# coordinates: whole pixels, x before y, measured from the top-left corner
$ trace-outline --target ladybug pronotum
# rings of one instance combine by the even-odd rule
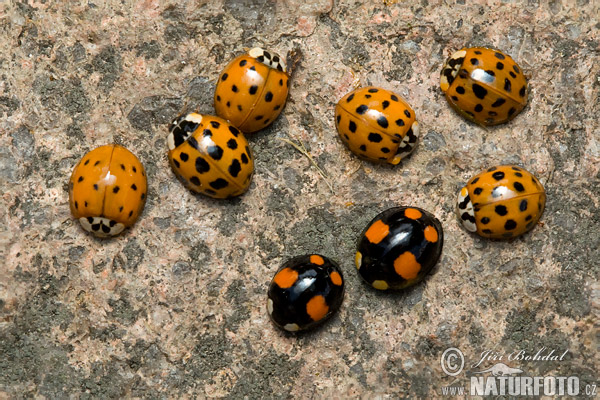
[[[447,100],[455,110],[468,119],[482,125],[494,125],[506,122],[515,117],[526,105],[528,94],[528,84],[522,70],[511,57],[500,51],[486,48],[477,47],[475,48],[464,48],[451,55],[445,63],[441,71],[440,86],[445,95]]]
[[[144,167],[135,155],[125,148],[116,144],[101,146],[87,153],[75,167],[70,178],[69,187],[69,202],[72,215],[77,218],[84,229],[99,237],[107,237],[117,235],[127,227],[133,225],[141,213],[145,205],[147,190],[147,181]]]
[[[254,169],[252,156],[248,143],[243,134],[238,129],[219,117],[207,116],[196,113],[190,113],[176,118],[171,124],[167,141],[169,150],[168,156],[172,169],[180,180],[194,193],[200,193],[215,198],[228,198],[243,194],[249,187]]]
[[[463,226],[470,232],[475,232],[481,236],[495,239],[510,238],[518,236],[532,229],[540,218],[544,210],[546,199],[544,188],[538,179],[523,168],[512,165],[504,165],[492,167],[471,178],[465,187],[460,190],[457,201],[457,215]]]
[[[326,257],[316,254],[294,257],[286,262],[276,273],[269,286],[268,292],[267,307],[268,314],[275,325],[282,329],[292,332],[307,330],[321,324],[335,313],[339,308],[342,302],[344,294],[344,282],[342,273],[337,264]]]
[[[214,99],[216,114],[225,119],[244,132],[249,133],[265,128],[275,120],[281,112],[286,102],[289,84],[289,78],[284,60],[276,54],[260,48],[253,48],[247,53],[236,58],[227,65],[217,82]]]
[[[443,232],[441,224],[431,213],[416,207],[394,207],[379,214],[369,223],[360,236],[355,257],[355,262],[360,276],[369,284],[378,290],[397,289],[403,289],[422,281],[431,270],[437,262],[441,254],[443,245]]]
[[[398,95],[390,91],[374,87],[363,87],[347,94],[337,103],[335,110],[335,117],[336,127],[341,139],[351,151],[360,157],[370,161],[379,163],[383,162],[395,165],[412,152],[417,144],[419,133],[419,125],[415,117],[415,113],[407,102]]]

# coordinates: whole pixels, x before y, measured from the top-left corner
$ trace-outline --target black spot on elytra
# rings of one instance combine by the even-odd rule
[[[372,97],[372,95],[368,94],[367,93],[364,97],[368,99]]]
[[[352,101],[354,97],[354,93],[352,94],[347,98],[347,102],[351,102]]]
[[[508,92],[511,92],[511,81],[507,78],[505,78],[504,90]]]
[[[360,150],[364,152],[365,150],[366,152],[366,146],[365,145],[361,145],[360,148]]]
[[[340,123],[341,119],[341,115],[337,115],[336,120],[338,125]]]
[[[246,154],[244,153],[242,153],[241,158],[242,163],[247,164],[249,160]]]
[[[193,176],[189,179],[190,181],[190,182],[196,186],[200,186],[200,181],[198,177],[197,176]]]
[[[508,212],[506,206],[502,205],[496,205],[495,208],[496,215],[497,214],[501,216],[505,216]]]
[[[479,60],[476,58],[472,58],[471,57],[470,62],[473,65],[477,65],[479,64]]]
[[[274,110],[276,110],[280,109],[281,105],[278,105],[274,107]]]
[[[230,132],[235,136],[237,137],[239,134],[239,130],[233,126],[230,125],[229,128]]]
[[[458,97],[456,96],[451,96],[452,100],[457,101],[458,101]]]
[[[224,188],[228,186],[228,182],[224,179],[223,178],[219,178],[214,181],[210,182],[209,185],[213,188],[217,190]]]
[[[510,220],[507,220],[504,226],[505,229],[508,230],[512,230],[516,228],[517,224],[514,220],[508,219]]]
[[[385,116],[380,116],[377,120],[378,125],[379,125],[384,128],[387,128],[389,124],[388,123],[387,118],[386,120]]]
[[[470,184],[474,184],[478,182],[479,181],[479,177],[477,177],[473,179],[470,183]]]
[[[407,110],[405,108],[404,113],[405,114],[407,118],[411,118],[411,113]]]
[[[189,155],[187,153],[183,152],[181,152],[180,155],[180,159],[184,162],[185,162],[189,159]]]
[[[508,112],[508,115],[509,117],[513,115],[516,111],[517,110],[513,107],[511,107]]]
[[[480,85],[476,83],[475,82],[472,86],[472,89],[476,97],[480,99],[484,99],[488,92],[485,88]]]
[[[226,81],[227,77],[228,79],[228,74],[226,73],[225,72],[222,76],[222,81]]]
[[[474,194],[477,195],[481,194],[483,190],[483,189],[479,187],[474,189]]]
[[[197,157],[195,163],[195,167],[197,171],[197,172],[201,173],[201,174],[209,171],[210,170],[210,166],[208,163],[205,159],[201,157]]]
[[[241,112],[243,108],[242,107],[241,105],[237,105],[238,112],[239,110]]]
[[[132,184],[131,187],[132,190],[136,191],[137,190],[137,186],[134,184]]]
[[[378,89],[374,88],[372,88],[367,91],[370,93],[377,93],[378,91]]]
[[[232,91],[234,92],[238,92],[238,89],[236,85],[232,85]]]
[[[119,186],[115,186],[113,189],[113,193],[115,193],[115,194],[119,192],[120,188]]]
[[[231,164],[228,168],[228,170],[231,176],[236,177],[237,177],[239,173],[241,170],[241,166],[240,162],[236,159],[233,159],[232,163]]]
[[[474,53],[478,55],[482,54],[481,51],[477,50],[475,50]]]
[[[517,76],[514,72],[510,71],[509,74],[513,79],[517,77]]]
[[[119,212],[122,212],[123,210],[123,206],[120,206],[119,208]]]
[[[490,221],[491,220],[487,217],[483,217],[481,220],[481,223],[484,224],[488,224]]]
[[[241,67],[245,66],[247,64],[247,60],[243,59],[245,60],[241,60],[239,64]]]
[[[82,182],[84,179],[83,175],[82,177],[81,175],[78,179],[78,182]]]
[[[500,106],[506,102],[507,101],[503,98],[499,98],[490,106],[495,108]]]
[[[530,221],[532,219],[532,215],[528,215],[525,219],[526,221]]]
[[[519,192],[523,192],[525,189],[523,185],[519,182],[514,182],[513,187]]]
[[[498,52],[495,52],[495,57],[502,60],[505,59],[505,56],[502,54]]]
[[[78,203],[76,200],[74,203],[76,209],[78,209]]]
[[[382,141],[382,137],[380,134],[376,133],[369,133],[368,138],[369,141],[373,142],[378,143]]]
[[[404,126],[405,124],[405,122],[401,119],[399,119],[395,121],[396,125],[400,126]]]
[[[483,106],[481,104],[477,104],[474,109],[475,112],[481,112],[483,110]]]
[[[496,167],[490,167],[487,171],[487,172],[491,172],[496,170],[498,168]]]
[[[496,67],[499,70],[503,70],[504,66],[505,65],[501,62],[497,62]]]
[[[128,215],[130,218],[133,214],[133,210],[131,210]]]
[[[85,161],[84,164],[84,165],[88,165],[88,164],[90,160],[89,159]]]
[[[258,87],[257,85],[252,85],[249,89],[249,93],[252,95],[256,94]]]
[[[488,111],[488,115],[493,117],[498,115],[497,112],[493,111]]]
[[[237,142],[236,140],[232,138],[227,143],[227,147],[233,150],[235,150],[238,146]]]
[[[135,174],[137,171],[136,167],[134,166],[132,166],[132,169]]]
[[[391,100],[398,102],[399,100],[397,96],[393,94],[391,96]]]
[[[94,190],[98,190],[98,185],[96,184],[93,185]]]
[[[461,86],[459,86],[456,88],[456,92],[461,95],[465,93],[465,88]]]
[[[526,93],[526,86],[523,86],[519,91],[519,95],[522,97],[524,97]]]
[[[526,199],[522,199],[519,205],[520,212],[521,210],[522,212],[527,210],[528,203]]]
[[[369,108],[365,105],[360,105],[360,106],[356,108],[356,112],[361,115],[365,113],[368,109]]]
[[[279,84],[281,86],[283,86],[283,79],[280,79]]]
[[[229,100],[226,104],[227,107],[230,107],[231,105],[230,101]]]
[[[352,121],[350,121],[349,124],[349,130],[354,133],[355,133],[357,128],[356,124]]]
[[[218,129],[220,127],[220,123],[217,121],[211,121],[210,124],[214,129]]]
[[[515,172],[515,174],[514,172],[515,176],[519,177],[523,177],[523,174],[519,172]]]
[[[218,94],[217,97],[216,96],[218,102],[222,101],[221,100],[221,98]]]
[[[124,171],[125,171],[125,165],[124,164],[120,164],[121,169]]]
[[[389,104],[389,101],[386,100],[382,102],[382,108],[385,109],[389,106],[390,102]]]
[[[381,148],[381,152],[385,153],[389,153],[390,151],[390,149],[386,147],[382,147],[384,148]]]
[[[493,178],[498,181],[504,178],[505,176],[504,172],[500,171],[493,173],[492,176]]]
[[[99,160],[95,162],[94,165],[94,166],[98,166],[96,165],[100,164],[100,160]]]
[[[265,96],[265,101],[267,102],[271,102],[273,98],[273,93],[269,91]]]
[[[223,150],[220,146],[216,145],[212,145],[207,148],[207,152],[209,156],[215,160],[219,160],[221,159],[223,154]]]
[[[258,120],[256,121],[263,119],[263,117],[264,116],[260,115],[256,117],[255,116],[255,120]]]
[[[177,168],[180,168],[180,164],[176,159],[172,159],[172,160],[174,164]]]

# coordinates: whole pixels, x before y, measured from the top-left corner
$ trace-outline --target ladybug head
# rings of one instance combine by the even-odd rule
[[[466,54],[466,50],[463,49],[456,52],[451,55],[445,63],[443,67],[441,73],[440,84],[441,90],[445,92],[453,82],[461,67],[463,63]]]
[[[278,54],[270,52],[264,49],[257,47],[251,49],[248,53],[251,57],[256,59],[260,62],[270,67],[278,70],[287,73],[287,68],[285,62]]]
[[[169,128],[169,134],[167,140],[169,151],[174,149],[186,141],[198,127],[202,121],[202,115],[197,113],[191,113],[179,116],[172,121]]]
[[[475,215],[475,213],[469,194],[467,187],[465,185],[460,191],[457,199],[457,203],[456,212],[459,219],[462,225],[470,232],[476,232],[477,230]]]

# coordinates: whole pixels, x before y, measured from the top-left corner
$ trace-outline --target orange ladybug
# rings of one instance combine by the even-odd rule
[[[349,93],[338,102],[335,109],[335,115],[336,127],[342,141],[347,145],[349,149],[360,157],[375,162],[384,162],[395,165],[412,152],[417,144],[419,132],[419,125],[416,120],[415,113],[408,103],[398,95],[390,91],[375,87],[364,87]]]
[[[243,134],[235,127],[219,117],[207,116],[196,113],[190,113],[176,118],[171,125],[167,141],[169,150],[168,156],[172,169],[181,181],[194,193],[201,193],[214,198],[227,198],[243,194],[249,187],[254,169],[252,156],[248,143]]]
[[[475,232],[481,236],[495,239],[510,238],[518,236],[532,229],[540,218],[545,208],[546,196],[544,188],[538,179],[531,173],[520,167],[512,165],[493,166],[471,178],[459,193],[456,205],[457,216],[464,227],[471,232]]]
[[[214,99],[215,109],[218,116],[227,120],[242,131],[248,133],[254,132],[264,128],[274,121],[282,111],[288,96],[289,78],[284,60],[276,54],[260,48],[253,48],[247,53],[236,58],[227,65],[217,82]]]
[[[87,153],[75,167],[71,176],[69,184],[69,202],[72,215],[77,218],[84,229],[99,237],[107,237],[117,235],[127,227],[133,225],[141,213],[145,205],[147,190],[147,181],[144,167],[135,155],[125,148],[116,144],[112,144],[99,147]]]
[[[485,48],[464,48],[451,55],[445,63],[441,71],[440,86],[445,95],[447,100],[455,110],[468,119],[482,125],[494,125],[506,122],[515,117],[527,104],[528,90],[528,84],[522,70],[512,58],[501,51]]]

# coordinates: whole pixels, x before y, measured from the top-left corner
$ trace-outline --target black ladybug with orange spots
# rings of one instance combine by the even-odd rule
[[[286,262],[276,273],[270,284],[268,291],[267,309],[272,321],[281,329],[292,332],[310,329],[320,324],[333,315],[339,308],[342,302],[344,293],[344,281],[341,271],[336,263],[323,256],[314,254],[294,257]]]
[[[364,280],[378,290],[395,289],[402,289],[413,285],[421,281],[432,269],[441,255],[443,244],[443,232],[441,224],[432,214],[422,209],[414,207],[395,207],[382,212],[373,219],[364,230],[359,240],[355,260],[359,273]]]

